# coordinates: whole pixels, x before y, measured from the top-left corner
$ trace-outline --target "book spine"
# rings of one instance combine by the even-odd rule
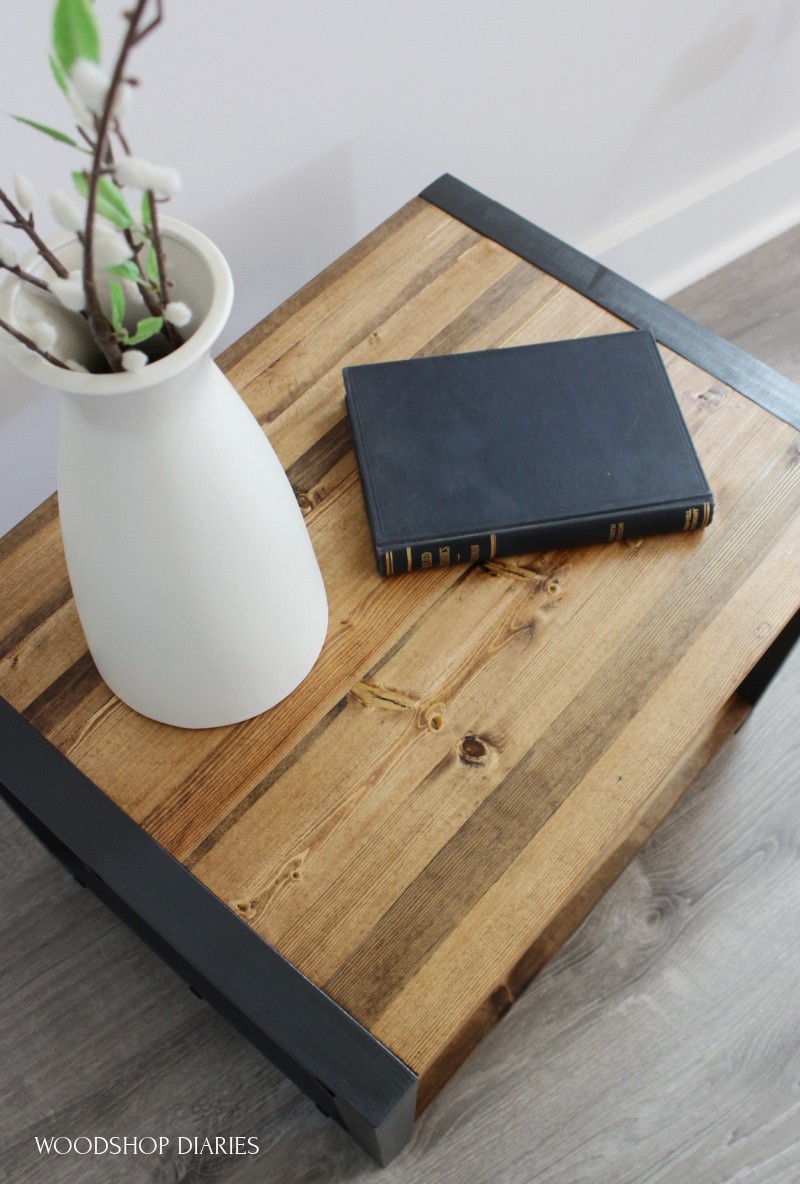
[[[689,505],[644,508],[632,510],[622,515],[599,515],[580,520],[566,520],[555,523],[523,526],[493,533],[377,549],[376,558],[379,572],[386,576],[462,563],[486,562],[513,555],[616,541],[664,533],[696,531],[707,526],[713,518],[714,502],[709,500]]]

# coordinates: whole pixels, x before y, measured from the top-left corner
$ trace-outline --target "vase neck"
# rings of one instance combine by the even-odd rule
[[[170,261],[170,270],[174,283],[171,299],[185,303],[192,314],[183,345],[137,372],[95,373],[90,375],[53,366],[40,356],[12,339],[4,346],[10,357],[25,373],[48,386],[79,396],[92,392],[99,397],[121,397],[137,393],[143,387],[161,387],[161,376],[173,378],[208,354],[227,320],[233,296],[232,278],[226,261],[214,244],[193,228],[164,217],[162,227]],[[12,274],[0,288],[0,317],[23,331],[31,324],[52,314],[52,298]],[[87,340],[83,329],[76,335],[74,324],[81,319],[67,313],[68,319],[59,329],[59,357],[76,359],[91,367],[90,352],[86,353]],[[69,250],[69,241],[61,247]]]
[[[82,391],[62,391],[63,406],[72,408],[82,416],[100,422],[121,424],[132,417],[137,418],[179,414],[196,415],[203,404],[218,397],[220,386],[216,379],[223,377],[208,353],[199,356],[192,358],[187,366],[176,373],[169,374],[159,382],[153,383],[151,377],[147,384],[114,394],[96,394],[93,389],[91,375],[86,376],[86,389]]]

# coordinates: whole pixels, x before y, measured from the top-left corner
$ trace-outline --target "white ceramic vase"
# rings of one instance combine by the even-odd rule
[[[163,230],[176,299],[185,300],[193,310],[192,334],[178,350],[136,373],[89,374],[57,369],[22,347],[7,349],[20,368],[63,393],[58,469],[58,498],[66,558],[77,609],[95,664],[112,691],[139,713],[165,723],[193,728],[231,724],[261,713],[289,694],[311,670],[325,639],[328,615],[324,585],[303,518],[285,472],[256,420],[209,354],[229,314],[233,284],[225,259],[209,240],[192,228],[165,217]],[[42,313],[38,291],[15,280],[1,292],[0,311],[15,326]]]

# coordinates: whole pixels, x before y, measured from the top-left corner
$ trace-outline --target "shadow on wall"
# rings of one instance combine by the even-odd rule
[[[800,9],[795,0],[783,0],[778,12],[775,25],[773,38],[776,49],[779,49],[794,36],[800,21]]]
[[[755,30],[756,20],[749,14],[714,32],[686,50],[677,61],[665,80],[649,109],[648,116],[650,120],[660,117],[679,103],[690,100],[707,89],[724,76],[745,50]]]
[[[226,202],[203,228],[226,255],[233,273],[235,292],[233,311],[214,351],[219,353],[352,245],[356,238],[356,225],[352,145],[343,143],[265,187],[234,202]]]
[[[23,375],[4,355],[0,354],[0,537],[55,490],[58,423],[58,396]]]
[[[595,206],[596,219],[601,222],[603,214],[619,206],[619,196],[626,189],[629,178],[636,168],[642,151],[659,133],[659,124],[672,109],[695,98],[723,77],[745,51],[756,29],[756,19],[748,14],[713,32],[686,50],[672,67],[653,100],[644,111],[638,125],[637,130],[619,161],[606,188],[598,194]],[[668,151],[669,145],[664,143],[663,148]]]

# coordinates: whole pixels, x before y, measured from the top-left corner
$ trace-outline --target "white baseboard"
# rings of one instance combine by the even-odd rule
[[[800,130],[689,189],[683,191],[582,244],[582,249],[605,265],[663,299],[707,275],[800,222]]]

